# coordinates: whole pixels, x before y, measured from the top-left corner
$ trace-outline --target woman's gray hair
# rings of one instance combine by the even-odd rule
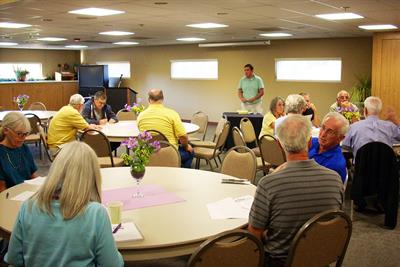
[[[276,107],[278,102],[280,101],[284,102],[282,103],[285,104],[285,100],[282,97],[278,96],[274,98],[273,98],[270,103],[269,110],[272,112],[270,113],[274,113],[276,111]]]
[[[286,113],[289,113],[300,114],[305,107],[306,107],[306,102],[302,95],[296,94],[292,94],[287,96],[285,103],[285,107]]]
[[[328,112],[330,113],[326,114],[322,121],[321,125],[323,125],[326,121],[330,119],[334,119],[341,122],[341,126],[339,130],[339,134],[344,135],[348,132],[349,128],[349,121],[341,114],[337,112]]]
[[[286,117],[277,128],[277,135],[280,142],[284,150],[288,153],[298,153],[303,151],[307,151],[309,141],[311,137],[311,131],[312,127],[310,119],[306,117],[299,114],[294,114]]]
[[[15,111],[13,111],[6,114],[1,123],[0,130],[0,141],[4,139],[4,128],[7,128],[13,130],[13,131],[20,130],[24,132],[30,132],[31,128],[29,120],[27,119],[23,113]]]
[[[84,99],[82,95],[78,94],[75,94],[70,97],[70,99],[69,104],[73,106],[80,105],[84,104]]]
[[[382,109],[382,102],[380,98],[379,97],[371,96],[367,98],[366,98],[364,102],[364,107],[368,110],[368,114],[373,115],[379,115]]]

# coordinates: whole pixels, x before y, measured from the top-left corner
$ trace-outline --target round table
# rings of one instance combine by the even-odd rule
[[[42,120],[46,120],[53,116],[58,112],[56,111],[52,111],[34,110],[22,110],[24,111],[20,111],[24,114],[30,113],[34,114],[40,118]],[[4,117],[7,113],[11,112],[9,109],[8,111],[4,111],[0,112],[0,121],[2,121]],[[17,110],[12,110],[15,111],[19,111]]]
[[[226,184],[221,183],[221,178],[233,178],[219,173],[191,169],[160,167],[147,167],[142,184],[154,184],[162,187],[167,191],[175,194],[185,200],[184,202],[124,211],[122,215],[122,222],[133,221],[145,239],[140,241],[117,243],[119,249],[126,261],[134,261],[152,259],[158,259],[191,254],[204,240],[221,232],[244,227],[249,219],[212,220],[209,215],[206,204],[220,200],[227,197],[238,197],[248,195],[254,196],[256,188],[254,185]],[[0,193],[0,228],[3,232],[10,233],[22,202],[13,201],[9,199],[23,191],[36,191],[40,187],[23,183]],[[101,168],[103,180],[102,184],[103,190],[135,186],[135,180],[130,176],[129,167]],[[5,199],[8,192],[9,198]]]
[[[138,136],[139,132],[136,121],[120,121],[120,122],[112,124],[108,124],[104,125],[101,131],[107,136],[111,143],[112,142],[120,142],[128,138],[129,137],[133,137]],[[199,127],[198,125],[190,123],[187,123],[183,122],[183,125],[186,130],[188,134],[198,131]]]

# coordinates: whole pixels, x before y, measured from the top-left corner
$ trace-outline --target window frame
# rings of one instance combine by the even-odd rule
[[[129,77],[125,76],[122,77],[122,79],[130,79],[132,76],[131,62],[129,61],[99,61],[95,63],[98,65],[109,65],[110,63],[113,64],[124,63],[128,63],[129,65]],[[110,72],[108,68],[109,78],[120,78],[120,76],[116,77],[112,76],[110,76]]]
[[[176,59],[170,60],[170,78],[173,80],[207,80],[214,81],[219,79],[219,63],[218,59],[214,58],[210,59]],[[217,69],[216,78],[205,78],[191,77],[185,78],[173,77],[172,74],[172,64],[176,62],[216,62],[217,64]]]
[[[342,82],[343,66],[343,61],[341,57],[320,57],[318,58],[275,58],[275,81],[278,82],[300,82],[319,83],[340,83]],[[278,70],[277,66],[279,61],[322,61],[324,60],[328,61],[331,60],[339,60],[340,62],[340,79],[338,80],[308,80],[288,79],[278,79]]]

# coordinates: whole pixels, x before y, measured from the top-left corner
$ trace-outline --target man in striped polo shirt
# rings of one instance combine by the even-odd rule
[[[287,162],[282,165],[273,173],[261,179],[259,183],[249,217],[249,231],[264,241],[264,247],[266,255],[266,261],[264,266],[284,266],[285,261],[293,238],[302,225],[313,216],[320,212],[331,209],[341,209],[343,198],[343,185],[340,177],[336,172],[319,165],[312,159],[308,159],[308,148],[311,138],[311,123],[309,119],[300,115],[293,115],[287,117],[277,129],[277,136],[286,154]]]

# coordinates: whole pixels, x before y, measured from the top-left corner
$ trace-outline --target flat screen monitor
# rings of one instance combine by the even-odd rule
[[[108,70],[104,69],[108,67],[104,65],[83,65],[79,67],[79,86],[82,87],[100,87],[105,86],[105,82],[109,83],[108,82],[108,77],[104,77],[108,74]]]

